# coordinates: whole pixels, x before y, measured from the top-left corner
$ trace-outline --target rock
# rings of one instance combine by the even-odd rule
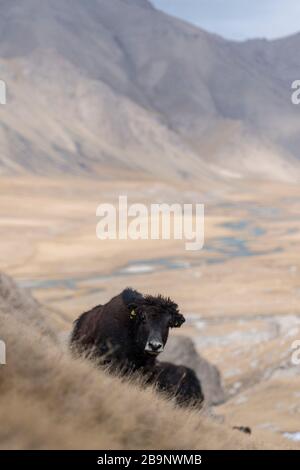
[[[0,312],[2,321],[6,315],[12,316],[19,321],[39,330],[40,333],[49,335],[54,339],[55,335],[52,329],[48,323],[47,316],[49,312],[36,301],[32,296],[29,290],[26,290],[19,287],[14,280],[5,274],[0,273]]]
[[[29,292],[23,289],[19,288],[13,279],[6,275],[0,272],[0,307],[6,311],[11,310],[18,310],[35,311],[38,306],[37,301],[33,298]]]
[[[178,335],[169,337],[165,350],[160,356],[160,361],[167,361],[179,365],[183,365],[192,368],[196,373],[202,385],[206,403],[208,405],[216,405],[225,402],[225,394],[222,385],[220,372],[219,372],[218,368],[205,359],[197,352],[192,339],[187,337]]]

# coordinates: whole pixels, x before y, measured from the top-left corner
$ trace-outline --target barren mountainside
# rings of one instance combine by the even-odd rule
[[[8,90],[8,105],[0,108],[1,173],[25,171],[45,174],[62,172],[79,173],[95,171],[106,176],[129,172],[152,174],[170,178],[258,175],[279,179],[297,179],[299,172],[298,154],[300,122],[299,109],[291,103],[291,84],[300,68],[300,58],[295,52],[300,41],[299,35],[275,41],[258,40],[241,43],[228,41],[158,11],[146,0],[41,0],[2,0],[0,22],[0,77],[6,81]]]

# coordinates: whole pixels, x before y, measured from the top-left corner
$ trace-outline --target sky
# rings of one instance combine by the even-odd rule
[[[166,12],[195,24],[211,32],[217,33],[222,36],[229,39],[240,40],[252,38],[275,38],[289,35],[300,31],[300,0],[152,0],[152,3],[158,8]]]

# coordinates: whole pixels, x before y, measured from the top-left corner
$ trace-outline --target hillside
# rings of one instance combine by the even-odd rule
[[[260,441],[270,440],[271,448],[297,444],[283,436],[298,436],[300,400],[299,393],[299,367],[291,364],[291,345],[299,336],[299,271],[300,261],[299,238],[300,225],[299,208],[299,190],[296,185],[256,184],[254,193],[251,185],[243,184],[242,200],[235,190],[219,201],[210,202],[206,223],[206,249],[193,256],[183,250],[183,243],[147,241],[111,241],[100,245],[94,234],[95,226],[94,209],[98,199],[112,202],[117,191],[128,191],[129,201],[142,194],[146,203],[149,199],[172,201],[179,195],[185,201],[201,200],[201,193],[152,183],[105,182],[74,177],[53,181],[46,178],[16,178],[0,179],[1,234],[0,264],[24,287],[31,289],[39,303],[32,299],[28,291],[21,291],[6,276],[0,277],[0,338],[7,342],[8,364],[0,368],[0,394],[6,388],[7,392],[0,405],[1,415],[9,427],[0,431],[2,446],[29,447],[63,446],[75,448],[113,444],[113,426],[135,436],[141,428],[137,420],[149,426],[148,413],[157,417],[157,426],[151,428],[159,437],[149,434],[150,446],[158,445],[163,424],[169,429],[168,419],[174,422],[174,409],[167,404],[168,412],[150,391],[143,392],[97,372],[97,379],[89,364],[74,361],[61,347],[58,340],[68,334],[76,317],[93,306],[105,302],[130,284],[144,293],[168,295],[178,303],[187,320],[182,329],[172,333],[191,337],[201,356],[219,368],[227,402],[215,408],[215,414],[224,416],[225,424],[212,431],[210,420],[203,439],[193,430],[191,438],[178,429],[178,446],[211,447],[233,445],[239,437],[229,431],[230,425],[251,425],[255,442],[247,440],[245,445],[264,446]],[[128,417],[128,409],[133,407],[128,396],[124,405],[119,401],[128,393],[139,406],[139,414]],[[103,428],[107,429],[109,441],[98,442],[96,434]],[[64,436],[61,421],[63,415],[67,430],[72,427],[77,432]],[[112,393],[118,400],[118,410],[107,402]],[[87,390],[81,386],[86,382],[86,376],[97,383]],[[99,410],[90,420],[81,409],[90,414],[90,405]],[[121,431],[116,438],[118,448],[125,446]],[[145,415],[141,403],[145,399],[144,392],[149,398]],[[40,417],[31,434],[32,416]],[[202,420],[191,418],[191,422],[202,429]],[[143,447],[142,435],[135,445]],[[162,445],[168,448],[172,443],[166,439]],[[178,424],[187,420],[184,412],[184,420],[178,416]]]
[[[2,0],[0,24],[0,73],[8,88],[8,105],[0,109],[0,173],[27,172],[41,174],[82,173],[114,178],[118,175],[152,175],[167,179],[197,178],[208,179],[226,177],[256,176],[297,181],[299,174],[299,110],[290,103],[290,80],[299,68],[299,58],[293,54],[299,41],[299,36],[276,41],[231,42],[171,17],[153,8],[147,0],[92,0],[87,3],[80,0],[29,0],[25,2]]]
[[[1,366],[0,385],[1,398],[0,411],[1,422],[6,424],[0,428],[0,449],[171,449],[254,448],[259,445],[250,438],[228,428],[214,423],[197,412],[177,409],[173,404],[161,398],[151,389],[144,390],[139,386],[108,375],[96,369],[87,361],[74,360],[52,336],[53,330],[49,325],[46,329],[47,320],[43,315],[43,308],[31,298],[29,293],[19,290],[7,276],[0,275],[0,327],[1,337],[7,344],[7,365]],[[33,323],[33,304],[36,310],[36,318],[40,323],[43,317],[44,329]]]

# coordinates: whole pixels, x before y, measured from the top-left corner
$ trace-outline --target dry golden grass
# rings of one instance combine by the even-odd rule
[[[7,344],[7,365],[1,366],[0,385],[0,419],[3,424],[0,429],[0,449],[7,449],[177,449],[199,449],[258,448],[252,439],[222,425],[216,424],[196,411],[177,409],[173,403],[162,398],[152,389],[143,389],[139,384],[125,381],[98,370],[90,361],[75,359],[45,330],[33,325],[32,316],[27,318],[27,310],[23,309],[23,319],[20,321],[20,311],[6,308],[3,301],[0,305],[0,325],[1,337]],[[36,316],[42,315],[37,304]]]

